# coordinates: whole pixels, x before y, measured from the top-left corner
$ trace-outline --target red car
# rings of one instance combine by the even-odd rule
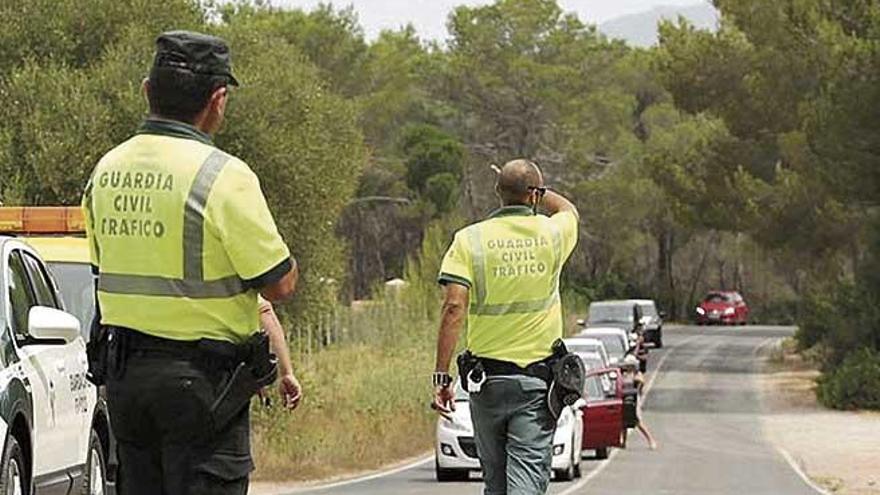
[[[593,370],[587,373],[585,398],[586,404],[582,407],[584,432],[582,438],[582,449],[587,450],[595,450],[597,459],[606,459],[608,455],[608,449],[612,447],[624,447],[626,442],[626,430],[624,426],[623,381],[620,371],[616,367],[607,369]]]
[[[748,306],[740,294],[735,291],[710,291],[704,298],[695,310],[697,323],[701,325],[706,324],[739,324],[744,325],[748,322],[749,312]]]

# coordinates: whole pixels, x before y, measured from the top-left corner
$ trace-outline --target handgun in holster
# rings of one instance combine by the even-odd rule
[[[263,388],[272,384],[276,380],[278,363],[277,356],[271,353],[267,334],[260,332],[250,338],[236,349],[238,353],[236,360],[238,361],[211,407],[211,413],[215,428],[221,430],[245,408],[249,405],[251,398]]]
[[[457,356],[456,360],[459,373],[459,379],[462,389],[469,393],[468,381],[472,379],[476,382],[482,382],[485,373],[479,359],[470,350],[466,350]]]

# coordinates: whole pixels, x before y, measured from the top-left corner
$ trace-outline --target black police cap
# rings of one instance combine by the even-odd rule
[[[153,67],[166,67],[189,71],[199,74],[227,77],[229,85],[238,86],[238,82],[232,74],[231,69],[229,48],[225,41],[217,37],[190,31],[170,31],[161,34],[156,41],[157,47]]]

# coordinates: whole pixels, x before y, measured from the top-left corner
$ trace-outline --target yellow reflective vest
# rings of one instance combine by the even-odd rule
[[[440,284],[457,283],[469,287],[469,307],[467,323],[467,348],[477,356],[512,362],[524,366],[550,356],[553,342],[564,334],[559,289],[560,271],[577,243],[578,219],[574,212],[562,212],[552,216],[536,215],[527,206],[509,206],[496,211],[486,220],[469,226],[457,232],[451,246],[443,258],[439,278]]]
[[[254,172],[242,161],[213,147],[209,136],[190,126],[179,122],[147,119],[137,134],[105,155],[95,168],[83,198],[91,260],[98,273],[98,298],[103,324],[130,328],[159,337],[187,341],[208,338],[239,342],[259,329],[257,289],[280,279],[294,265],[287,247],[278,232]]]

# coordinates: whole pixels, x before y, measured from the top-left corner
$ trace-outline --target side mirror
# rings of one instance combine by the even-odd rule
[[[667,313],[664,311],[659,311],[658,315],[659,315],[661,319],[666,319],[667,317]]]
[[[577,410],[581,409],[587,405],[586,399],[580,398],[571,406],[573,409]]]
[[[585,327],[586,325],[586,321],[583,319],[577,319],[576,322],[577,325],[581,327]]]
[[[61,340],[65,343],[70,343],[80,336],[80,322],[76,317],[68,313],[53,308],[38,306],[34,306],[29,310],[28,319],[28,332],[31,337],[38,340]]]

